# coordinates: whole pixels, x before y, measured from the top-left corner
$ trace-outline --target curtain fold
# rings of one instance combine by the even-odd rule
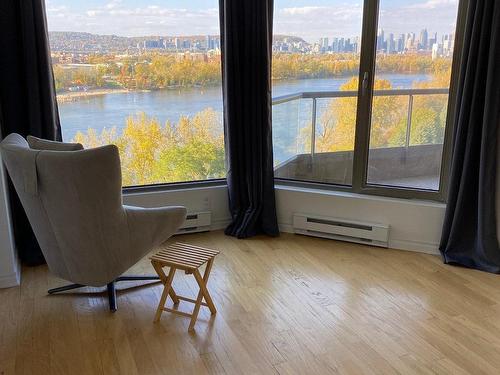
[[[61,140],[61,133],[49,47],[47,25],[44,0],[0,0],[0,7],[0,83],[0,121],[2,138],[13,132],[26,136],[29,134],[51,140]],[[11,214],[16,245],[21,259],[25,263],[29,265],[42,264],[44,259],[30,225],[14,189],[9,184]]]
[[[500,252],[497,229],[497,188],[497,173],[498,169],[497,152],[500,121],[500,3],[496,0],[480,0],[469,2],[459,80],[457,111],[454,130],[454,144],[449,194],[440,248],[445,263],[460,265],[500,274]]]
[[[229,203],[232,221],[224,233],[241,238],[246,238],[257,234],[278,235],[279,231],[276,216],[274,182],[271,113],[271,61],[273,6],[273,0],[238,1],[234,0],[220,0],[220,10],[224,112],[224,127],[228,173],[227,177],[229,196]]]

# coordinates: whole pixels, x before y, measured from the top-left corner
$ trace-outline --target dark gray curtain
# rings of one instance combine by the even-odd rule
[[[2,137],[14,132],[25,136],[29,134],[52,140],[61,140],[61,134],[48,41],[47,27],[44,0],[0,0],[0,120]],[[11,213],[16,244],[21,260],[30,265],[43,263],[44,259],[26,216],[13,188],[9,185]]]
[[[228,165],[227,179],[229,194],[229,200],[232,222],[226,229],[226,234],[242,238],[249,237],[261,233],[274,236],[279,234],[276,216],[274,185],[271,115],[271,57],[273,10],[273,0],[254,0],[250,1],[220,0],[220,11],[225,132],[226,154]]]
[[[496,0],[469,1],[459,83],[450,189],[440,249],[445,262],[496,273],[500,273],[500,251],[498,243],[496,227],[496,200],[497,146],[498,130],[500,123],[500,2]]]

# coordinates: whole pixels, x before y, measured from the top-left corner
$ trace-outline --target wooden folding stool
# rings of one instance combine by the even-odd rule
[[[161,250],[150,258],[153,266],[164,285],[164,289],[158,306],[154,320],[156,323],[160,320],[162,312],[165,311],[192,318],[188,330],[193,330],[197,319],[200,307],[205,306],[209,308],[212,315],[217,312],[207,288],[207,283],[213,264],[215,256],[219,254],[219,251],[183,243],[175,243]],[[182,296],[176,294],[172,286],[174,276],[177,269],[183,270],[187,274],[193,274],[198,284],[200,289],[196,300]],[[175,306],[179,304],[180,300],[193,303],[194,307],[192,314],[165,307],[169,294]],[[206,263],[206,267],[202,278],[199,268]],[[167,276],[162,268],[168,267],[170,268]]]

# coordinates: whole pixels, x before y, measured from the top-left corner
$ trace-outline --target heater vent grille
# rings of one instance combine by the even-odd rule
[[[372,223],[329,217],[295,213],[293,219],[293,228],[295,233],[300,234],[319,237],[352,242],[361,243],[384,247],[388,247],[389,226],[382,224]]]
[[[371,226],[353,223],[351,222],[344,222],[335,220],[323,219],[314,218],[308,217],[306,222],[313,223],[331,225],[350,228],[366,230],[372,231],[373,227]]]
[[[211,227],[211,214],[210,210],[205,212],[196,212],[188,213],[185,221],[181,227],[177,230],[176,234],[182,234],[191,233],[204,232],[209,231]]]

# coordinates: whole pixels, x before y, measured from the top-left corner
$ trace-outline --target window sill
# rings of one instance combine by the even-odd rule
[[[342,197],[351,199],[392,203],[409,204],[413,206],[417,205],[425,207],[445,208],[446,204],[442,202],[430,200],[412,198],[412,199],[385,196],[362,193],[357,193],[350,191],[343,190],[323,189],[316,187],[294,186],[286,184],[281,184],[276,181],[275,188],[277,192],[282,191],[297,192],[311,194],[316,194],[320,196]]]
[[[123,187],[123,195],[126,196],[138,194],[151,193],[158,193],[171,191],[188,190],[192,190],[216,187],[220,187],[227,186],[226,179],[213,179],[215,180],[195,181],[185,182],[171,183],[151,185],[137,186]]]
[[[442,208],[446,207],[446,203],[441,201],[417,198],[407,198],[395,197],[366,193],[359,193],[350,191],[348,187],[336,186],[319,186],[311,183],[311,186],[301,185],[295,185],[292,183],[285,183],[281,180],[275,179],[275,188],[277,192],[282,191],[298,192],[326,196],[350,198],[371,201],[394,203],[409,203],[413,205],[417,204],[421,206],[430,207]],[[141,186],[123,187],[123,196],[130,196],[142,194],[167,192],[174,191],[181,191],[196,190],[210,188],[227,188],[227,183],[226,179],[216,179],[218,180],[198,181],[163,184]]]

